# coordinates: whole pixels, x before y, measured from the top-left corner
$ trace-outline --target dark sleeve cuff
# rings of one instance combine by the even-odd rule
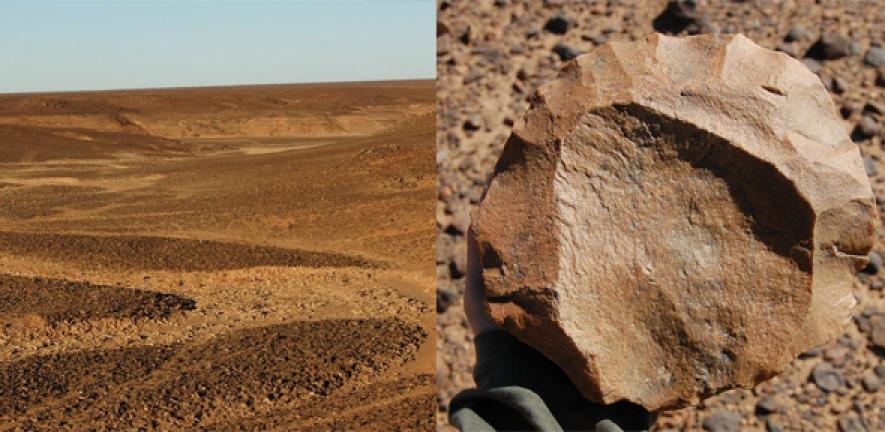
[[[590,402],[583,397],[565,373],[554,363],[538,351],[503,330],[491,330],[475,336],[476,355],[477,359],[474,371],[474,377],[479,393],[471,394],[472,398],[480,398],[485,399],[497,389],[506,389],[511,393],[514,388],[526,389],[529,393],[536,395],[562,427],[567,430],[594,430],[602,420],[616,424],[626,431],[646,430],[655,418],[640,406],[624,402],[604,406]]]
[[[474,340],[476,352],[476,365],[474,369],[474,379],[479,389],[487,389],[508,386],[514,386],[531,387],[532,374],[526,373],[538,367],[546,368],[549,361],[535,350],[520,341],[515,337],[503,330],[493,330],[484,332],[476,336]]]

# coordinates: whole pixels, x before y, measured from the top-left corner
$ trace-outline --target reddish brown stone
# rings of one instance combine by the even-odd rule
[[[684,406],[734,386],[750,386],[778,374],[793,357],[841,333],[855,302],[851,290],[853,272],[863,267],[872,244],[875,203],[857,146],[851,142],[820,79],[794,58],[758,46],[745,37],[710,35],[682,38],[655,35],[641,42],[609,43],[569,63],[557,79],[540,88],[527,115],[514,126],[484,200],[473,215],[472,229],[480,244],[489,313],[498,324],[558,363],[587,398],[604,404],[626,399],[652,410]]]

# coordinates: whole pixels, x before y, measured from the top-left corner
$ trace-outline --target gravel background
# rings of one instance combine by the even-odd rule
[[[764,47],[780,50],[800,59],[823,79],[845,121],[845,127],[862,152],[882,212],[885,208],[882,113],[885,108],[885,8],[881,1],[680,1],[594,1],[438,0],[437,51],[438,93],[438,153],[437,251],[438,287],[437,301],[439,426],[445,431],[447,402],[458,391],[472,386],[473,349],[462,310],[465,263],[464,234],[469,224],[469,211],[477,202],[485,179],[491,172],[513,123],[528,106],[528,98],[540,84],[552,79],[567,59],[611,40],[635,40],[655,31],[671,34],[742,33]],[[662,414],[655,426],[656,430],[767,431],[808,430],[885,431],[885,296],[881,268],[885,252],[877,245],[870,266],[857,276],[855,293],[859,303],[854,320],[838,340],[802,355],[780,376],[751,390],[732,390],[707,400],[700,406]],[[880,246],[884,231],[877,229]]]

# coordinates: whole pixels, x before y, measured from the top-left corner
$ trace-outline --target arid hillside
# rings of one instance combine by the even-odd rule
[[[429,429],[434,419],[433,299],[434,83],[430,81],[154,90],[0,96],[0,385],[0,429],[125,428],[184,429]]]
[[[405,112],[414,115],[431,113],[434,107],[420,94],[428,88],[425,81],[391,83],[381,82],[361,83],[283,85],[97,92],[73,94],[13,95],[0,96],[0,125],[50,127],[63,136],[74,138],[88,136],[96,139],[105,134],[125,134],[148,135],[167,138],[352,136],[373,133],[388,129],[402,119]]]

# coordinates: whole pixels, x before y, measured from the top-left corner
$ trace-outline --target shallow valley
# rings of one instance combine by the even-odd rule
[[[0,367],[0,429],[121,428],[188,429],[428,429],[434,420],[433,298],[434,82],[404,82],[268,86],[0,96]]]

